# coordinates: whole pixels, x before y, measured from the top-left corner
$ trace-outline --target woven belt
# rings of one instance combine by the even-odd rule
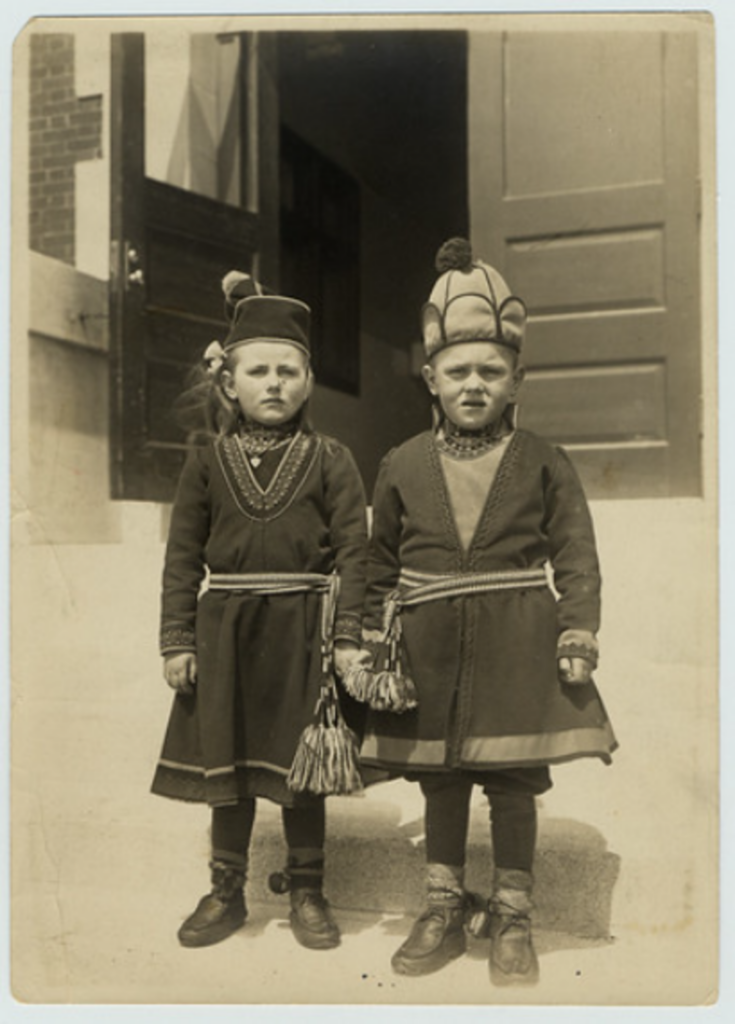
[[[245,592],[260,596],[302,592],[327,593],[334,585],[336,574],[328,575],[316,573],[284,573],[258,573],[236,574],[212,573],[209,578],[209,589]]]
[[[385,598],[383,624],[384,635],[388,636],[401,609],[433,601],[452,597],[473,595],[493,591],[549,587],[547,573],[543,568],[445,574],[424,573],[403,568],[399,577],[398,588]]]
[[[210,575],[208,584],[209,589],[251,594],[255,596],[274,596],[306,592],[322,594],[321,605],[321,647],[323,670],[327,671],[331,660],[337,600],[339,593],[339,577],[336,572],[329,575],[314,573],[282,573],[225,574],[215,573]]]
[[[549,586],[546,571],[542,568],[448,574],[429,574],[406,569],[402,570],[399,579],[400,602],[404,605],[411,605],[449,596],[459,596],[487,591]]]

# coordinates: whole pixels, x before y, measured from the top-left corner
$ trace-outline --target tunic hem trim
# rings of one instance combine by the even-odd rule
[[[233,765],[207,769],[201,766],[177,762],[162,758],[158,761],[158,765],[163,768],[179,772],[197,775],[202,778],[208,778],[220,775],[235,773],[237,769],[248,768],[264,769],[286,777],[290,770],[265,761],[245,759],[236,761]]]
[[[558,762],[586,756],[598,756],[607,761],[618,745],[610,725],[606,723],[600,727],[568,730],[563,732],[467,739],[462,743],[458,767],[462,768],[502,766]],[[430,741],[379,736],[373,733],[365,737],[361,752],[361,761],[374,765],[437,768],[451,768],[447,763],[447,743],[443,740]]]

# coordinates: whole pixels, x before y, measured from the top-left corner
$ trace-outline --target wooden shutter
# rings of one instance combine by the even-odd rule
[[[526,359],[529,370],[521,405],[521,424],[567,447],[594,497],[689,495],[700,494],[700,403],[699,273],[696,40],[693,33],[583,31],[473,35],[471,54],[471,205],[475,246],[506,272],[511,288],[526,300],[530,313]]]

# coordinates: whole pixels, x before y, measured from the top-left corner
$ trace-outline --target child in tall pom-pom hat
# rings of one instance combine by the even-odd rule
[[[363,651],[344,678],[352,693],[370,706],[361,753],[363,763],[419,783],[425,799],[427,904],[392,961],[394,971],[415,976],[435,971],[465,951],[467,930],[490,937],[490,975],[497,984],[533,983],[539,975],[530,922],[537,821],[536,797],[551,787],[550,765],[591,756],[609,762],[617,743],[592,677],[598,658],[600,577],[593,525],[580,481],[565,451],[516,426],[516,406],[524,375],[521,355],[527,320],[525,306],[494,268],[474,257],[468,241],[453,238],[438,251],[438,277],[421,315],[426,362],[422,372],[434,404],[434,426],[391,451],[382,461],[374,492]],[[486,904],[464,890],[464,871],[472,787],[481,786],[489,801],[494,868],[491,895]]]
[[[339,689],[335,676],[343,673],[358,649],[365,584],[367,529],[364,489],[354,459],[343,443],[312,430],[305,415],[314,380],[310,364],[310,308],[296,299],[267,293],[249,275],[233,270],[222,280],[229,330],[223,343],[213,342],[203,354],[204,385],[193,389],[202,406],[205,443],[190,448],[174,503],[164,565],[160,637],[165,679],[176,693],[152,789],[159,795],[208,804],[211,809],[211,888],[177,932],[183,946],[206,946],[222,940],[246,923],[244,888],[257,798],[280,804],[288,854],[285,872],[273,876],[273,888],[290,892],[290,922],[297,941],[311,949],[330,949],[340,942],[340,932],[323,893],[326,795],[352,792],[362,787],[356,733],[363,708]]]

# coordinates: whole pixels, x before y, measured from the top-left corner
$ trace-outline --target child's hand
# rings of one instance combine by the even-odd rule
[[[197,676],[197,668],[196,655],[192,652],[179,652],[164,656],[164,676],[168,685],[182,695],[189,695],[193,694]]]
[[[583,685],[591,681],[593,667],[590,661],[581,657],[562,657],[558,659],[559,677],[563,683],[571,685]]]
[[[334,646],[333,659],[335,672],[338,677],[342,678],[357,658],[360,652],[358,645],[348,640],[336,640]]]

